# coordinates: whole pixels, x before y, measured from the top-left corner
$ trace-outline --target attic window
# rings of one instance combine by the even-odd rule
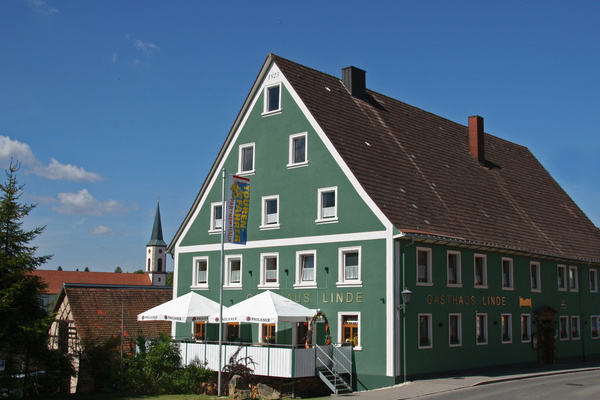
[[[276,84],[278,85],[270,86],[265,88],[264,99],[264,110],[263,115],[273,114],[281,111],[281,84]]]

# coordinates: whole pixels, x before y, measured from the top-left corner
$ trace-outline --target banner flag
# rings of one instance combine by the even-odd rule
[[[229,174],[229,186],[227,190],[226,203],[226,220],[224,240],[227,243],[242,244],[246,245],[247,233],[247,228],[250,197],[250,188],[249,179]]]

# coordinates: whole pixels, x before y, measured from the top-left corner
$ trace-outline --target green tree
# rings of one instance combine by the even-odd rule
[[[117,273],[122,273],[122,270],[120,266],[117,266],[114,272]]]
[[[18,183],[16,173],[20,167],[20,163],[12,163],[6,173],[6,182],[0,185],[0,319],[0,353],[7,357],[6,371],[27,372],[33,362],[39,358],[46,348],[50,318],[41,301],[40,295],[44,293],[46,286],[42,279],[31,273],[37,268],[49,260],[52,256],[36,256],[37,247],[30,245],[32,241],[43,232],[45,227],[38,227],[28,231],[23,228],[23,221],[36,206],[20,202],[23,186]]]

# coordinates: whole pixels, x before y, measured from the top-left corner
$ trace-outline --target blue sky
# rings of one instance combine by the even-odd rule
[[[269,51],[331,75],[341,76],[341,68],[352,65],[367,71],[367,87],[465,125],[470,114],[484,116],[486,132],[528,147],[592,220],[600,226],[600,138],[600,1],[498,1],[311,1],[293,2],[251,1],[3,0],[0,4],[0,162],[5,169],[12,156],[23,164],[18,176],[25,185],[22,200],[39,204],[26,221],[26,227],[47,226],[36,242],[38,253],[55,255],[43,268],[72,270],[113,271],[117,265],[130,272],[143,268],[145,245],[150,238],[157,198],[160,202],[165,241],[169,242],[186,215]]]

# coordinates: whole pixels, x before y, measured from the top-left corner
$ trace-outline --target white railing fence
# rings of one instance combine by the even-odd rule
[[[236,360],[252,360],[253,364],[247,365],[254,370],[254,374],[258,375],[289,378],[315,376],[315,348],[296,348],[289,346],[265,346],[230,344],[223,344],[223,366],[229,363],[231,357],[238,351]],[[205,342],[177,342],[180,349],[183,364],[188,365],[194,362],[206,363],[207,368],[217,371],[219,367],[219,347],[217,343]]]

